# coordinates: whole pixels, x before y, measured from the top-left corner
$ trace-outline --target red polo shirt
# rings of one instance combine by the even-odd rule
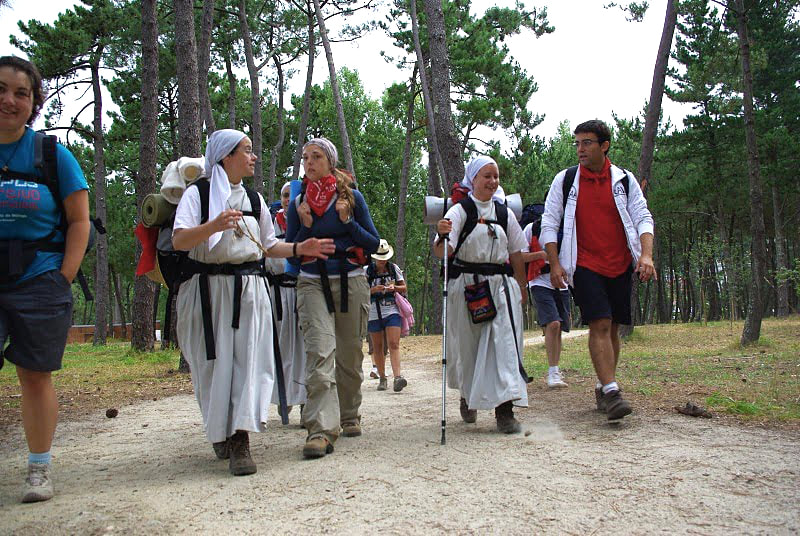
[[[580,178],[576,214],[577,248],[577,265],[588,269],[607,277],[616,277],[625,272],[632,263],[632,256],[629,250],[623,224],[614,201],[611,185],[610,161],[607,157],[603,170],[597,174],[582,165],[580,167]]]

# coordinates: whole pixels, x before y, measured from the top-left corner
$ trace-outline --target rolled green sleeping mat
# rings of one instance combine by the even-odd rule
[[[172,215],[176,209],[176,205],[170,203],[160,194],[150,194],[145,197],[142,206],[142,223],[147,227],[157,227],[163,225]]]

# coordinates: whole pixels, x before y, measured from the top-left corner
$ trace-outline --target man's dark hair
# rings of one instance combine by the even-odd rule
[[[2,56],[0,59],[0,67],[10,67],[16,71],[25,73],[28,77],[31,84],[33,105],[31,114],[27,121],[27,125],[31,125],[38,116],[43,106],[45,98],[41,74],[33,63],[29,61],[16,56]]]
[[[606,124],[599,120],[591,120],[582,123],[577,126],[574,131],[574,134],[585,133],[592,133],[596,135],[600,144],[606,141],[611,141],[611,134],[610,130]],[[604,152],[607,154],[608,150]]]

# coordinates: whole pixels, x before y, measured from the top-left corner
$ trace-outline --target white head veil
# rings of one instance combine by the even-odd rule
[[[241,131],[230,129],[222,129],[212,133],[208,140],[205,156],[205,176],[209,178],[210,184],[208,221],[213,220],[225,209],[225,205],[231,194],[231,190],[228,176],[220,163],[222,159],[231,153],[246,135]],[[222,235],[221,231],[211,235],[208,240],[209,251],[218,243]]]
[[[487,164],[492,164],[497,165],[496,161],[488,156],[480,155],[472,158],[467,165],[465,169],[465,176],[461,183],[461,185],[467,188],[471,193],[473,190],[473,181],[478,172]],[[504,191],[500,185],[493,195],[492,199],[496,200],[502,203],[505,202],[505,196]]]

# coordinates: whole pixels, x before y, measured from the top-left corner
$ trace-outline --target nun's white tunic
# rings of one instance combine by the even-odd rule
[[[478,281],[488,280],[498,316],[491,321],[473,325],[466,303],[464,292],[464,286],[475,283],[473,274],[463,274],[448,281],[447,316],[447,379],[449,388],[458,389],[467,402],[469,409],[480,410],[493,409],[506,401],[513,401],[515,406],[528,406],[526,383],[519,370],[518,356],[522,355],[523,330],[520,286],[513,277],[502,275],[477,275]],[[480,222],[465,239],[457,257],[465,262],[503,264],[508,261],[510,253],[522,250],[525,246],[524,235],[513,214],[509,211],[508,236],[499,224],[492,224],[495,238],[490,235],[488,225]],[[457,244],[457,240],[466,219],[466,213],[460,205],[454,205],[444,216],[453,223],[449,239],[453,249]],[[483,202],[473,198],[477,206],[479,218],[492,220],[496,218],[493,201]],[[516,339],[512,334],[512,324],[504,285],[509,289]]]
[[[302,333],[299,327],[296,306],[296,288],[279,286],[278,290],[282,311],[282,319],[278,321],[277,312],[277,296],[273,293],[273,311],[277,324],[279,345],[281,353],[282,365],[286,387],[287,405],[305,404],[307,397],[305,375],[305,369],[306,359]],[[282,274],[285,270],[285,259],[268,259],[268,270],[274,274]],[[276,385],[272,398],[272,404],[279,404],[279,393]],[[271,291],[275,290],[275,286],[270,286]]]
[[[239,329],[231,328],[235,276],[223,275],[208,276],[216,355],[216,359],[207,361],[198,274],[181,284],[177,299],[177,331],[180,347],[190,367],[194,391],[201,410],[208,440],[213,443],[223,441],[237,431],[260,432],[265,430],[274,384],[273,334],[271,304],[265,278],[255,275],[243,275]],[[220,264],[238,264],[262,259],[263,253],[247,236],[237,237],[233,230],[226,230],[212,250],[208,250],[208,241],[203,241],[189,252],[189,258],[205,263]],[[175,229],[195,227],[200,224],[200,200],[197,188],[187,188],[176,211]],[[261,198],[261,215],[259,223],[251,215],[240,219],[267,250],[277,243],[269,211]],[[244,211],[250,210],[250,203],[242,184],[231,184],[230,207]]]

